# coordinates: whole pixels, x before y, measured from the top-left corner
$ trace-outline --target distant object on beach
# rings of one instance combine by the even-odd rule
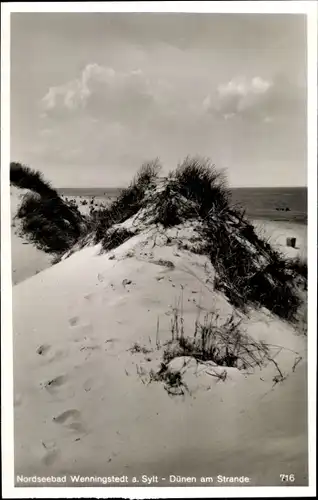
[[[290,208],[288,207],[276,207],[276,211],[290,211]]]
[[[288,237],[286,240],[286,246],[289,247],[295,248],[296,246],[296,238],[294,237]]]

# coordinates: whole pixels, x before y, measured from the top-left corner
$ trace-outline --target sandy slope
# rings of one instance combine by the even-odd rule
[[[306,342],[291,326],[262,311],[252,311],[244,320],[244,328],[254,339],[285,347],[275,359],[286,377],[284,382],[274,385],[273,378],[278,372],[272,363],[249,375],[234,368],[228,368],[225,382],[207,373],[210,369],[204,365],[189,364],[183,376],[189,391],[182,396],[170,396],[160,381],[147,384],[149,368],[158,368],[162,354],[160,346],[171,337],[172,309],[179,303],[183,310],[185,333],[191,336],[198,314],[203,321],[205,311],[218,310],[222,319],[231,314],[232,308],[222,295],[213,290],[213,270],[206,258],[166,245],[160,236],[149,233],[134,237],[110,254],[99,255],[99,246],[82,249],[69,258],[14,287],[13,292],[15,419],[15,473],[27,475],[125,475],[129,476],[145,474],[168,478],[171,473],[187,476],[247,475],[253,485],[281,485],[280,474],[295,474],[297,486],[307,484],[306,373]],[[149,354],[133,353],[129,351],[135,342],[149,349]],[[155,262],[161,259],[172,261],[175,267],[170,268]],[[303,357],[293,372],[293,366],[298,355]],[[224,368],[214,368],[219,374]]]
[[[52,257],[37,249],[36,247],[20,237],[16,233],[16,224],[14,220],[18,207],[21,203],[21,199],[27,191],[16,188],[11,185],[11,194],[10,198],[11,208],[11,248],[12,270],[12,284],[14,285],[51,266]]]
[[[29,243],[27,240],[22,238],[17,235],[17,226],[14,220],[18,207],[21,203],[22,197],[26,194],[27,190],[21,190],[11,185],[11,195],[10,199],[11,205],[11,248],[12,270],[12,284],[15,285],[51,266],[53,258],[49,255],[42,251],[37,249],[34,245]],[[88,215],[90,206],[91,197],[75,197],[76,202],[81,214]],[[96,199],[94,203],[98,206],[106,199]],[[81,202],[85,199],[89,203],[86,205],[82,205]],[[62,196],[63,200],[68,197]]]

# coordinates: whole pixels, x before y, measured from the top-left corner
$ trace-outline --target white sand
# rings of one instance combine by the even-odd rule
[[[290,258],[307,258],[307,225],[293,222],[283,221],[274,221],[254,220],[253,223],[258,233],[266,239],[268,239],[272,246],[285,255]],[[288,237],[296,237],[296,248],[289,247],[285,244]]]
[[[306,360],[306,341],[290,325],[273,317],[266,311],[252,312],[244,321],[244,327],[252,338],[285,347],[275,359],[287,380],[274,385],[273,378],[278,372],[272,362],[249,376],[234,368],[227,369],[228,375],[224,382],[208,374],[205,366],[194,367],[190,365],[184,376],[190,392],[182,396],[169,396],[161,382],[145,383],[149,369],[158,367],[163,350],[156,350],[156,336],[161,344],[170,338],[172,310],[183,293],[183,310],[185,333],[191,335],[201,307],[200,318],[204,317],[204,310],[218,310],[222,318],[226,318],[233,310],[222,294],[215,292],[209,278],[213,281],[213,270],[205,257],[178,250],[175,246],[160,246],[160,237],[155,243],[151,235],[138,235],[110,254],[99,255],[99,246],[83,249],[62,262],[15,286],[13,290],[15,422],[15,473],[27,475],[63,475],[75,474],[111,476],[153,474],[168,478],[171,473],[187,476],[247,475],[253,485],[281,485],[280,474],[295,474],[295,485],[307,485]],[[146,357],[143,353],[132,354],[129,350],[136,341],[152,350]],[[173,270],[153,262],[159,259],[171,260],[175,266]],[[293,366],[298,355],[303,357],[293,372]],[[125,279],[132,283],[123,284]]]
[[[14,220],[18,206],[21,204],[22,198],[26,192],[25,190],[20,190],[14,187],[11,187],[11,195],[10,199],[11,203],[11,225],[11,244],[12,284],[14,285],[26,279],[51,266],[52,257],[39,250],[33,245],[28,242],[17,235],[16,230],[16,224]]]
[[[13,226],[11,229],[11,247],[12,269],[12,284],[15,285],[51,266],[52,261],[52,257],[42,251],[37,249],[34,245],[29,243],[26,239],[19,237],[16,232],[16,225],[14,221],[14,217],[26,191],[11,187],[11,222]],[[69,197],[69,199],[75,199],[75,200],[82,214],[89,214],[90,204],[92,197]],[[105,203],[105,199],[99,198],[95,200],[95,209],[99,208],[100,204]],[[87,201],[87,205],[82,205],[81,202],[85,200]],[[63,199],[68,198],[63,195]]]

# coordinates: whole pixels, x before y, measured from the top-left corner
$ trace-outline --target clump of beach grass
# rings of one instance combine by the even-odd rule
[[[107,252],[119,246],[136,234],[132,231],[123,227],[119,227],[117,228],[111,228],[105,233],[101,242],[102,247],[103,251]]]
[[[92,223],[94,234],[94,241],[97,243],[102,240],[106,232],[112,225],[121,223],[133,216],[142,208],[145,195],[148,190],[154,190],[161,167],[159,160],[155,159],[144,163],[141,167],[128,187],[122,190],[118,197],[107,207],[97,211],[93,214]]]
[[[182,314],[178,311],[175,311],[174,318],[171,329],[171,340],[166,344],[163,356],[163,360],[167,365],[174,358],[182,356],[191,357],[200,362],[211,362],[217,366],[228,367],[235,367],[241,369],[248,369],[262,365],[268,353],[268,349],[266,345],[262,343],[256,342],[241,330],[240,326],[242,320],[234,313],[225,320],[221,322],[218,314],[214,312],[207,313],[203,322],[196,321],[193,336],[186,336],[184,331]]]
[[[15,217],[16,222],[19,222],[18,234],[32,243],[39,249],[47,253],[56,255],[61,254],[70,249],[79,239],[87,229],[85,221],[76,206],[72,206],[68,203],[64,202],[55,189],[45,180],[40,172],[35,171],[24,165],[13,161],[10,165],[10,182],[17,187],[23,189],[28,189],[30,192],[25,195]]]
[[[221,318],[217,312],[211,311],[205,314],[203,321],[196,320],[193,333],[189,337],[185,332],[182,308],[175,307],[173,311],[173,317],[171,321],[171,339],[162,344],[158,342],[157,349],[162,350],[162,360],[158,370],[151,369],[147,376],[144,370],[137,372],[142,376],[143,384],[148,377],[148,383],[157,382],[162,382],[166,391],[171,395],[182,395],[189,391],[183,377],[192,359],[199,365],[204,365],[206,373],[224,382],[227,378],[227,368],[235,368],[249,374],[253,373],[255,369],[271,363],[275,366],[275,373],[273,377],[273,384],[284,381],[286,377],[275,358],[284,348],[278,345],[271,345],[261,341],[256,341],[243,330],[241,324],[243,319],[234,312],[227,318]],[[141,353],[146,354],[153,351],[137,343],[129,350],[133,353]],[[295,366],[303,359],[295,351]],[[181,360],[173,366],[172,360]]]

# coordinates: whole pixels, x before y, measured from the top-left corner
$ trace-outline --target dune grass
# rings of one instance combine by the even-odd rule
[[[118,197],[107,207],[96,211],[92,216],[91,221],[94,233],[94,240],[96,244],[104,238],[106,232],[112,225],[121,223],[136,214],[142,208],[145,195],[148,190],[154,190],[161,166],[159,160],[155,160],[144,163],[139,170],[128,187],[122,190]]]
[[[203,241],[202,252],[208,255],[217,273],[216,288],[225,293],[229,300],[234,306],[244,310],[250,305],[265,307],[275,314],[287,320],[294,320],[300,303],[300,299],[294,284],[294,274],[289,271],[287,261],[264,242],[258,238],[253,230],[249,229],[250,233],[248,237],[244,229],[246,228],[243,221],[236,231],[231,232],[223,221],[207,220],[202,230]]]
[[[194,330],[190,336],[186,335],[184,327],[184,320],[181,308],[174,308],[170,331],[172,339],[162,344],[156,340],[157,349],[162,351],[162,360],[158,370],[150,369],[148,374],[143,370],[136,370],[144,384],[147,379],[148,383],[161,382],[169,395],[176,396],[184,395],[186,392],[190,393],[189,389],[185,382],[183,377],[192,359],[197,363],[197,367],[205,365],[205,373],[224,382],[227,378],[227,368],[235,368],[239,370],[243,370],[245,374],[251,374],[257,369],[272,363],[276,369],[272,380],[274,385],[285,380],[286,376],[282,371],[275,357],[283,350],[282,346],[268,344],[262,341],[256,341],[241,328],[242,319],[234,312],[226,319],[220,317],[218,313],[212,310],[206,313],[202,322],[197,319],[194,326]],[[133,354],[142,354],[146,356],[154,350],[135,344],[129,351]],[[302,358],[295,352],[295,359],[293,371]],[[174,360],[179,360],[175,365]]]
[[[198,215],[204,218],[212,211],[219,212],[229,207],[231,197],[231,193],[226,184],[226,178],[223,172],[216,169],[215,165],[207,158],[198,156],[194,157],[188,156],[177,168],[175,174],[175,185],[178,192],[185,198],[195,203],[197,207]]]
[[[218,213],[223,210],[229,208],[229,201],[231,196],[230,191],[226,186],[226,182],[224,174],[216,169],[209,159],[198,157],[200,156],[192,157],[187,156],[183,162],[179,164],[175,172],[171,172],[163,182],[161,188],[156,191],[146,215],[151,218],[152,223],[160,224],[165,228],[174,226],[191,219],[201,219],[207,217],[211,211]]]
[[[24,199],[16,215],[20,222],[19,229],[19,234],[30,242],[34,243],[37,248],[47,253],[57,254],[62,253],[70,249],[78,240],[82,233],[81,218],[77,211],[68,207],[57,198],[46,198],[42,199],[37,197],[32,194],[28,194]]]
[[[43,175],[38,171],[33,170],[27,166],[21,163],[17,162],[10,162],[10,184],[11,184],[21,189],[27,189],[33,192],[37,193],[42,197],[58,198],[58,194],[48,181],[44,179]]]
[[[287,260],[286,264],[288,269],[290,269],[296,276],[300,276],[305,279],[307,280],[308,274],[308,270],[307,259],[300,257],[296,257],[295,259],[291,259]]]
[[[84,218],[80,213],[77,207],[63,201],[58,194],[43,177],[41,173],[34,171],[28,167],[19,163],[13,162],[10,165],[10,182],[17,187],[31,191],[25,195],[15,217],[19,224],[18,234],[34,244],[39,249],[56,256],[70,249],[79,239],[87,229]]]
[[[111,228],[107,231],[105,233],[101,241],[103,252],[107,252],[119,246],[132,237],[135,233],[128,229],[119,227],[120,228]]]
[[[212,311],[205,315],[203,322],[196,320],[193,336],[186,336],[183,327],[183,320],[181,311],[176,311],[173,324],[179,323],[178,333],[176,334],[175,326],[171,328],[171,340],[166,344],[163,355],[163,363],[166,367],[172,359],[182,356],[191,357],[200,362],[212,362],[214,365],[222,367],[234,367],[245,370],[252,369],[263,364],[269,355],[269,347],[260,342],[256,342],[241,330],[241,319],[234,313],[224,321],[220,322],[219,316],[216,312]]]

